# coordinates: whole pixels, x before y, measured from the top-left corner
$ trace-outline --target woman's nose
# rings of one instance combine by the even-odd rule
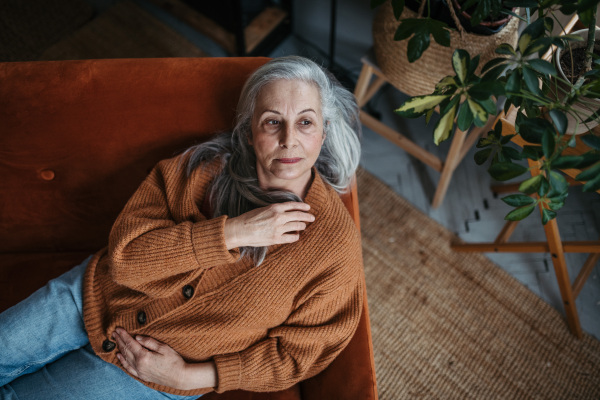
[[[293,124],[285,124],[285,128],[281,131],[280,142],[280,147],[289,149],[297,146],[297,142],[296,133]]]

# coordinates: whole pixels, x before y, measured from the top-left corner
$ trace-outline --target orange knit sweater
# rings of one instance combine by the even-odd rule
[[[214,388],[185,391],[143,382],[154,389],[180,395],[202,394],[212,390],[219,392],[236,389],[255,391],[274,391],[284,389],[323,370],[347,345],[358,324],[363,302],[361,243],[356,227],[335,191],[323,182],[317,173],[305,199],[316,218],[293,244],[270,246],[264,262],[256,268],[249,259],[239,259],[239,252],[226,250],[224,238],[225,216],[208,220],[201,212],[204,196],[218,168],[213,164],[195,170],[189,178],[185,172],[187,159],[179,157],[159,162],[129,201],[113,226],[108,247],[95,255],[86,271],[84,287],[84,320],[92,347],[102,359],[121,367],[109,340],[116,327],[122,327],[131,334],[147,335],[169,345],[188,362],[215,361],[219,384]]]

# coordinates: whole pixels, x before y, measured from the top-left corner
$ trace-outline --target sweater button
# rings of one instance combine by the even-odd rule
[[[116,345],[115,343],[107,339],[102,344],[102,349],[106,352],[110,352],[115,349]]]
[[[194,293],[194,289],[191,285],[187,285],[183,287],[182,291],[183,295],[186,299],[190,299],[193,295]]]
[[[137,315],[137,320],[140,325],[142,325],[146,323],[147,321],[147,317],[144,311],[139,311]]]

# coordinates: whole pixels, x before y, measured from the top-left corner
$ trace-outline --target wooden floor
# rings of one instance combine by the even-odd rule
[[[503,217],[510,209],[489,190],[492,182],[485,169],[476,165],[473,160],[474,149],[470,151],[455,172],[445,199],[439,208],[433,210],[430,205],[439,174],[373,132],[365,128],[361,165],[426,214],[467,242],[493,241],[503,224]],[[311,0],[296,9],[296,34],[282,43],[270,56],[296,54],[309,57],[327,66],[329,56],[322,49],[327,49],[328,38],[328,6]],[[560,295],[549,254],[506,254],[486,254],[489,258],[558,310],[563,313]],[[577,188],[573,188],[558,218],[563,240],[596,240],[600,235],[600,196],[595,194],[583,196]],[[443,159],[448,151],[449,143],[444,143],[438,147],[433,144],[431,126],[426,127],[423,120],[405,120],[394,115],[392,110],[400,105],[406,96],[387,85],[369,103],[371,113],[379,113],[383,122],[404,134]],[[361,68],[360,60],[370,46],[365,41],[364,31],[357,25],[355,38],[346,36],[353,30],[343,26],[341,21],[338,28],[347,34],[337,44],[336,62],[340,68],[338,73],[352,90]],[[600,339],[600,266],[597,265],[577,299],[577,305],[583,330]],[[224,56],[227,52],[172,16],[166,14],[146,0],[134,0],[140,5],[211,56]],[[513,236],[513,240],[545,240],[540,219],[533,215],[520,224]],[[344,20],[363,25],[370,24],[371,13],[354,12],[356,0],[339,11]],[[322,31],[302,30],[303,18],[311,7],[323,9],[323,13],[315,13],[325,27]],[[588,255],[566,254],[572,280]],[[91,0],[98,5],[111,4],[113,0]]]

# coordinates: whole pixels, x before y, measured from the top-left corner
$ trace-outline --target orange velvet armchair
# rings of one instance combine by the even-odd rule
[[[241,87],[250,73],[269,59],[263,58],[189,58],[185,59],[136,59],[0,63],[0,307],[1,311],[22,300],[49,280],[76,265],[90,254],[105,246],[112,223],[126,202],[156,162],[174,155],[214,133],[231,127]],[[368,400],[377,398],[375,375],[367,305],[366,300],[360,325],[348,347],[324,372],[285,391],[274,393],[229,392],[219,395],[212,393],[202,397],[207,400],[276,399],[337,399]],[[356,187],[342,198],[355,220],[359,224],[356,191]]]

